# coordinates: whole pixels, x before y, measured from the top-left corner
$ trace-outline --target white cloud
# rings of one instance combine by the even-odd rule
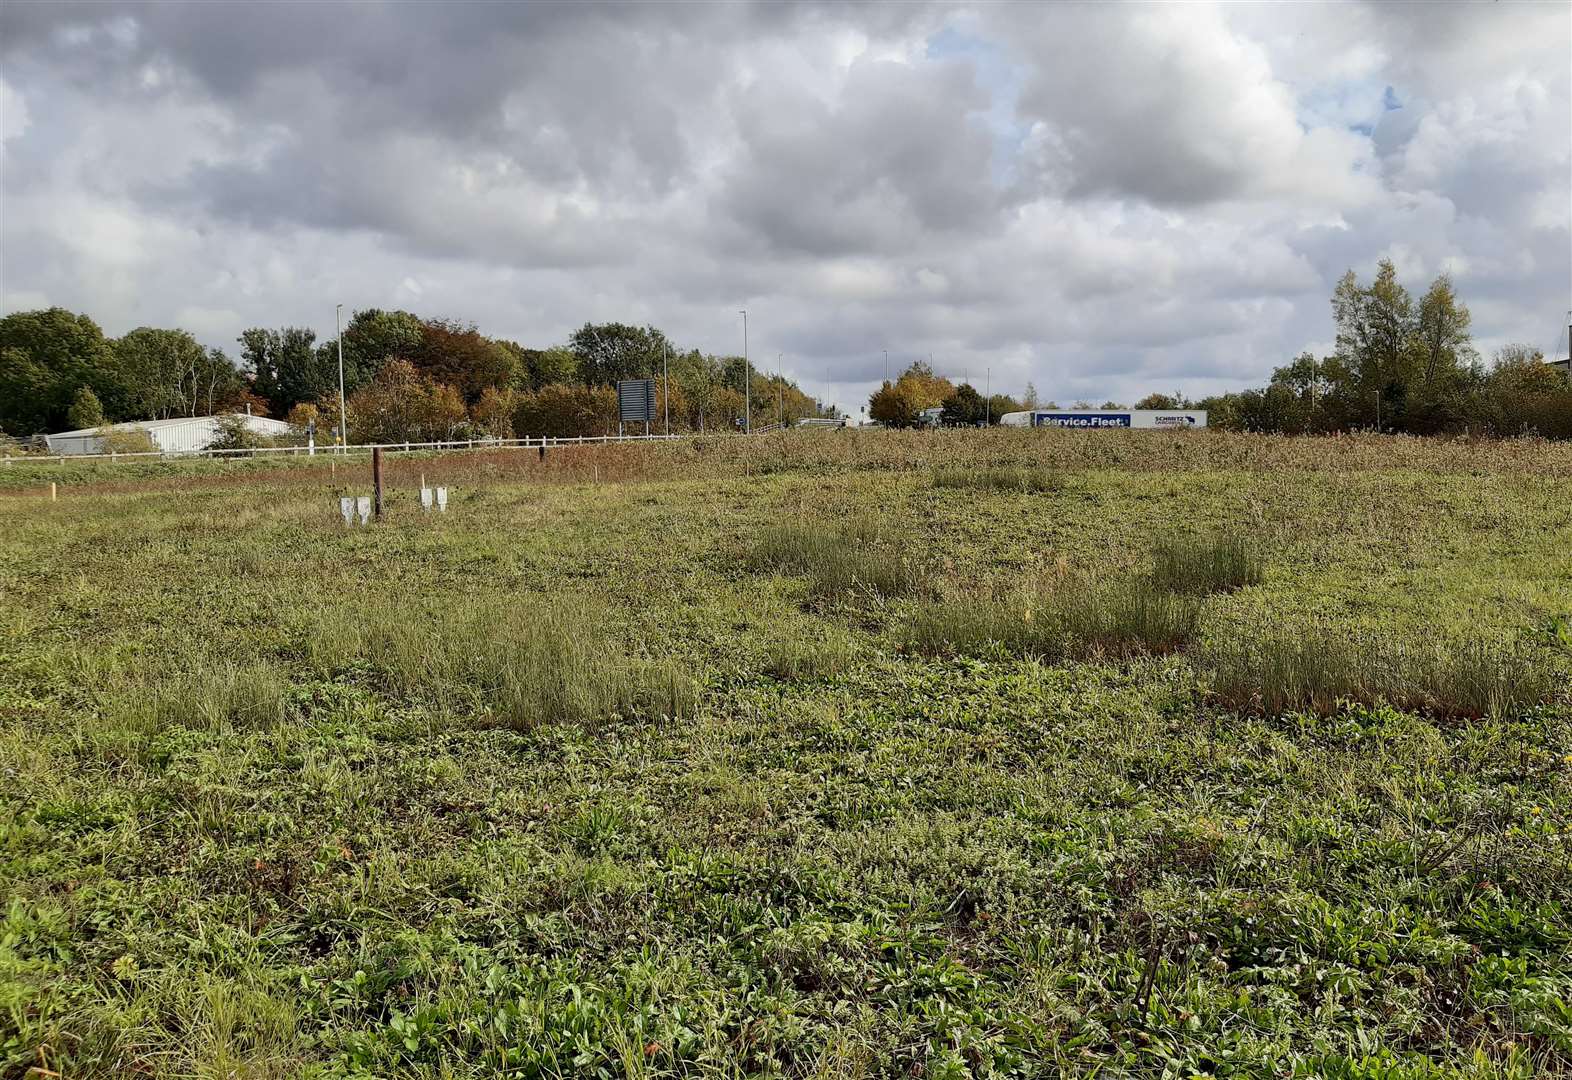
[[[933,353],[940,368],[1059,398],[1129,399],[1156,388],[1202,392],[1255,383],[1304,347],[1327,348],[1331,285],[1349,266],[1366,275],[1389,253],[1417,289],[1441,269],[1455,274],[1482,343],[1540,336],[1561,318],[1572,273],[1568,140],[1570,8],[1350,5],[872,7],[368,5],[348,8],[248,5],[0,7],[5,77],[0,83],[0,301],[10,310],[53,302],[88,312],[115,334],[143,324],[181,325],[227,349],[245,326],[299,324],[332,334],[333,305],[399,307],[476,321],[486,331],[532,344],[557,342],[586,318],[657,322],[682,342],[721,353],[741,348],[735,310],[747,305],[758,355],[779,353],[810,391],[854,407],[882,373],[884,348],[898,364]]]

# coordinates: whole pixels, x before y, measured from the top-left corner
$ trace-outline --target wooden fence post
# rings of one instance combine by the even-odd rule
[[[379,521],[383,513],[383,482],[382,451],[381,447],[374,447],[372,453],[372,463],[374,494],[374,515]]]

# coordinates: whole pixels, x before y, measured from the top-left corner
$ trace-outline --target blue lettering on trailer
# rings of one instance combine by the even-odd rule
[[[1132,419],[1130,413],[1068,413],[1034,412],[1032,418],[1032,426],[1044,426],[1074,428],[1128,428],[1132,426]]]

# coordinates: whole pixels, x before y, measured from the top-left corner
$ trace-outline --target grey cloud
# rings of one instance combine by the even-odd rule
[[[1178,385],[1193,393],[1253,383],[1308,344],[1331,338],[1327,297],[1338,274],[1397,250],[1427,277],[1451,265],[1482,340],[1534,335],[1560,316],[1569,277],[1566,64],[1546,64],[1544,38],[1561,23],[1534,11],[1517,26],[1486,8],[1447,9],[1443,26],[1418,26],[1382,9],[1197,9],[998,6],[977,11],[898,5],[257,4],[0,5],[1,77],[31,120],[0,151],[0,298],[8,305],[56,302],[91,312],[111,331],[184,320],[223,347],[247,324],[304,322],[331,333],[332,301],[454,315],[520,341],[557,341],[586,319],[654,320],[680,340],[719,353],[741,348],[736,308],[751,309],[754,350],[853,409],[883,373],[883,348],[897,364],[932,352],[940,369],[1017,390],[1031,378],[1045,397],[1128,398]],[[1323,94],[1322,70],[1373,85],[1397,85],[1406,107],[1381,119],[1371,139],[1305,122],[1299,95]],[[1489,66],[1467,60],[1467,35],[1479,34]],[[982,38],[985,49],[945,48],[952,38]]]

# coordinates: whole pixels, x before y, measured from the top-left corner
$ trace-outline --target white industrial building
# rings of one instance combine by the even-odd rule
[[[156,450],[163,453],[178,453],[204,450],[220,437],[219,415],[121,423],[98,428],[89,428],[50,434],[45,437],[50,452],[62,455],[102,454],[105,433],[145,432]],[[258,437],[275,437],[291,432],[291,425],[283,421],[243,414],[234,414],[243,421],[247,430]]]

